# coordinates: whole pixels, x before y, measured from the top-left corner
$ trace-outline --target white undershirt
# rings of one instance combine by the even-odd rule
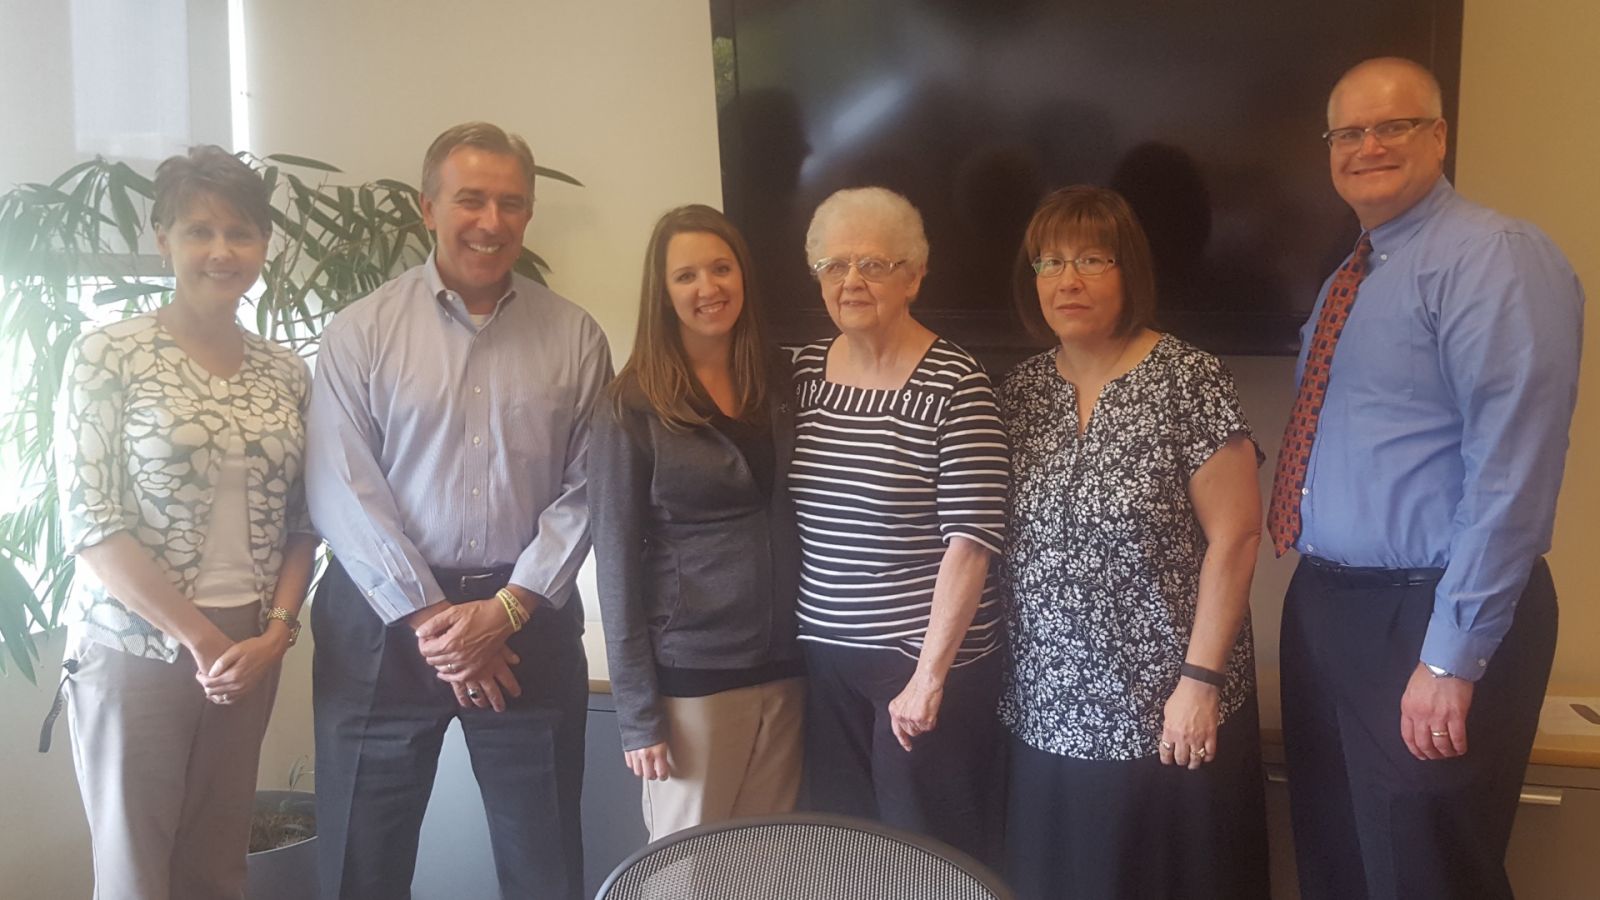
[[[250,550],[244,441],[235,425],[227,432],[226,447],[213,497],[199,573],[194,583],[194,602],[196,606],[208,608],[230,608],[260,602],[255,586],[255,572]]]
[[[480,329],[484,327],[494,313],[478,314],[467,313],[476,328]]]

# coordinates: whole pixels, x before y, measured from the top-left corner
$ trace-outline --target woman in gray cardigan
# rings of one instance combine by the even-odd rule
[[[632,355],[596,412],[589,458],[588,491],[609,668],[628,767],[644,780],[643,812],[652,840],[698,823],[792,810],[799,790],[802,758],[804,690],[794,614],[799,554],[793,515],[783,483],[793,443],[793,418],[788,361],[767,351],[751,291],[746,243],[721,212],[694,204],[669,211],[656,225],[647,249],[638,324]]]

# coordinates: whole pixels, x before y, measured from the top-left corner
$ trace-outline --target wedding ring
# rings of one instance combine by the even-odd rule
[[[229,703],[229,696],[226,692],[218,695],[219,702],[224,703]]]
[[[1430,730],[1430,734],[1435,738],[1448,736],[1448,731]]]
[[[475,700],[482,697],[482,692],[476,688],[469,688],[466,693],[469,698]]]
[[[1191,754],[1203,758],[1207,756],[1207,752],[1206,747],[1202,746],[1191,749]]]
[[[1159,744],[1160,749],[1164,751],[1172,751],[1175,745],[1173,743],[1162,740]]]
[[[456,672],[458,668],[456,664],[446,664],[443,669],[444,672],[448,674],[452,674]]]

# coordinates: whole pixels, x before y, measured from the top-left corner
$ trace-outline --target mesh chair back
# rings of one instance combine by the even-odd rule
[[[622,862],[602,886],[595,900],[848,900],[1010,900],[1011,895],[997,876],[972,858],[940,842],[868,821],[839,816],[791,815],[782,817],[740,820],[688,829],[649,845]]]

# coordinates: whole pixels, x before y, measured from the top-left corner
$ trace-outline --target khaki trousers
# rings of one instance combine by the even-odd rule
[[[173,663],[130,655],[104,645],[83,641],[73,649],[80,666],[68,683],[68,713],[75,766],[91,835],[96,899],[115,900],[238,900],[244,896],[245,864],[261,743],[277,687],[278,671],[271,673],[254,690],[224,706],[208,701],[195,678],[196,664],[185,649]],[[259,634],[259,605],[202,610],[230,639],[239,640]]]
[[[804,730],[805,683],[803,678],[790,678],[694,698],[662,697],[669,730],[670,777],[666,781],[644,780],[642,811],[652,841],[692,826],[736,818],[793,811],[801,782]]]

